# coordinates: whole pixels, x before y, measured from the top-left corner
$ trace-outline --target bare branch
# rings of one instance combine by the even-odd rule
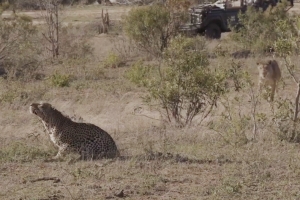
[[[46,181],[53,180],[55,184],[56,183],[60,182],[60,179],[56,177],[44,177],[36,179],[29,181],[33,183],[35,182],[42,181]]]

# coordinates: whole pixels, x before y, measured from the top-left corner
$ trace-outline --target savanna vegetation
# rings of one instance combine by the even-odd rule
[[[286,10],[286,0],[263,12],[249,8],[246,13],[239,16],[243,25],[229,33],[222,36],[221,40],[209,40],[200,36],[190,37],[180,33],[178,27],[188,19],[187,10],[193,1],[170,0],[145,6],[112,6],[75,4],[63,7],[59,1],[40,1],[35,4],[37,11],[24,12],[16,1],[2,2],[0,29],[0,199],[224,199],[300,199],[299,115],[300,73],[298,65],[299,43],[299,13]],[[89,161],[76,161],[71,153],[61,161],[47,162],[47,158],[54,156],[57,150],[51,142],[40,121],[28,111],[30,103],[38,101],[47,101],[74,120],[93,123],[106,130],[114,138],[121,154],[120,158]],[[269,90],[258,93],[256,62],[276,58],[281,69],[282,77],[273,102],[268,101]],[[109,14],[108,33],[101,33],[103,26],[102,9]]]

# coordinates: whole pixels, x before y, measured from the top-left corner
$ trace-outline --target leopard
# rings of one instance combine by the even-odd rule
[[[271,87],[271,90],[270,97],[268,100],[272,101],[270,102],[274,101],[275,90],[277,90],[278,83],[281,78],[281,71],[278,64],[276,60],[272,59],[274,60],[261,61],[257,62],[257,67],[259,72],[258,79],[259,89],[259,93],[261,93],[263,87]]]
[[[74,121],[70,118],[55,108],[49,103],[43,102],[38,103],[31,103],[30,108],[30,112],[38,117],[42,122],[45,128],[49,135],[51,140],[58,149],[58,153],[51,159],[55,160],[63,158],[64,155],[69,152],[73,152],[80,155],[79,159],[88,160],[92,160],[106,158],[114,158],[119,156],[120,154],[116,144],[112,137],[105,131],[99,127],[95,125],[90,123],[78,122]]]

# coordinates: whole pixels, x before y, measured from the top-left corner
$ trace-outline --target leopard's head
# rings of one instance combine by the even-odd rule
[[[31,113],[36,115],[44,121],[47,122],[52,121],[52,117],[53,118],[55,113],[55,109],[53,108],[51,104],[47,103],[32,103],[30,106],[30,111]]]

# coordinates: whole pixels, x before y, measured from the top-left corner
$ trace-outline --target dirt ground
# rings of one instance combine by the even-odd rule
[[[206,126],[197,126],[198,118],[191,127],[181,129],[167,126],[161,119],[160,112],[147,106],[141,99],[145,94],[144,90],[133,85],[123,76],[129,67],[125,67],[105,69],[106,77],[98,80],[74,81],[69,88],[55,88],[41,82],[33,81],[25,85],[15,85],[33,96],[20,103],[4,104],[0,106],[0,199],[23,200],[32,199],[47,200],[78,199],[134,199],[138,200],[155,199],[201,200],[208,199],[300,199],[300,147],[298,143],[290,143],[276,139],[273,131],[259,131],[258,140],[240,146],[236,144],[227,143],[221,135],[210,130]],[[70,155],[60,161],[47,162],[47,159],[55,155],[58,151],[52,144],[41,123],[36,117],[29,113],[29,104],[40,100],[49,102],[65,114],[99,126],[111,134],[120,150],[122,156],[113,160],[107,159],[96,161],[74,161],[74,155]],[[109,6],[105,7],[96,5],[74,8],[67,7],[64,15],[66,22],[86,22],[99,19],[102,8],[110,13],[112,20],[120,20],[132,7]],[[111,36],[103,34],[92,37],[90,41],[93,46],[96,59],[94,64],[103,60],[112,51],[116,50],[116,42],[112,42]],[[229,95],[232,99],[237,96],[242,98],[241,106],[244,112],[250,112],[249,96],[246,90]],[[256,79],[257,74],[254,57],[239,60],[245,64],[245,69]],[[282,97],[294,95],[295,85],[291,82],[287,81],[284,91],[282,84],[277,95]],[[270,113],[269,104],[263,100],[257,109],[263,113]],[[32,17],[37,24],[40,20],[39,12],[21,12]],[[10,83],[5,82],[1,79],[0,95],[4,94]],[[82,66],[73,66],[71,73],[82,73]],[[121,44],[124,39],[122,35],[112,37]],[[212,40],[209,48],[213,48],[220,43]],[[296,11],[300,10],[300,4],[296,3],[295,7],[290,11]],[[220,106],[212,118],[217,120],[220,110]],[[10,17],[11,13],[6,12],[1,16],[5,18]],[[54,69],[45,68],[43,72],[47,73]],[[287,79],[287,72],[283,70],[283,78]],[[246,133],[251,135],[252,129]],[[260,128],[267,124],[260,124]],[[223,63],[217,63],[219,67]],[[44,93],[39,96],[40,91]]]

